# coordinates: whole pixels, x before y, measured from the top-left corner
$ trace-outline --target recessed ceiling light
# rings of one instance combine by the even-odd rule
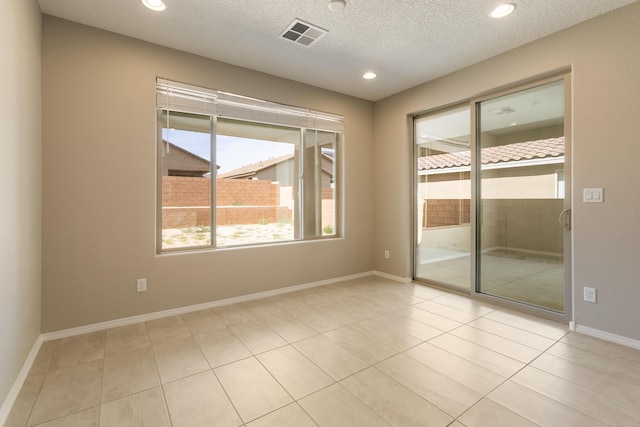
[[[501,5],[497,7],[491,12],[490,16],[493,18],[500,18],[505,17],[509,15],[515,11],[516,7],[516,5],[512,3],[507,3]]]
[[[365,72],[367,73],[363,74],[363,78],[369,80],[374,79],[376,78],[376,74],[373,72]]]
[[[328,6],[330,10],[335,11],[342,11],[346,6],[346,1],[344,0],[329,0],[329,2]]]
[[[166,9],[166,7],[165,3],[161,0],[141,0],[143,5],[148,8],[155,11],[162,11]]]

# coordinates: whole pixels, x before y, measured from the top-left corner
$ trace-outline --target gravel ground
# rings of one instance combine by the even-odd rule
[[[231,225],[218,226],[216,232],[217,246],[227,246],[268,242],[293,240],[294,236],[294,229],[292,224],[282,223],[271,223],[267,224]],[[194,227],[182,229],[166,229],[162,231],[163,245],[163,249],[210,245],[210,232],[209,227]]]

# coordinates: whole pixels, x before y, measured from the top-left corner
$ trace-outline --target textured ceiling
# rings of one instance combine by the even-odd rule
[[[328,10],[328,0],[164,0],[168,8],[163,12],[154,12],[145,8],[139,0],[37,0],[44,13],[225,62],[369,100],[377,100],[449,73],[638,0],[515,0],[517,7],[515,14],[501,20],[492,19],[487,16],[499,0],[347,0],[347,6],[341,13]],[[328,30],[328,34],[309,48],[278,38],[284,29],[297,18]],[[370,82],[361,78],[362,74],[371,69],[379,76]]]

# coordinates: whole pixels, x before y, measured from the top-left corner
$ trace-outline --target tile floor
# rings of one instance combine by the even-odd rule
[[[371,426],[625,426],[640,426],[640,351],[569,332],[566,326],[469,300],[464,297],[413,284],[400,284],[374,276],[264,299],[181,315],[44,343],[10,415],[7,426],[244,426],[248,427]]]

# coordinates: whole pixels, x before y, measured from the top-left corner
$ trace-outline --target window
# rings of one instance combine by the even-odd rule
[[[340,147],[343,134],[343,121],[342,117],[157,79],[158,154],[158,173],[157,252],[176,250],[247,245],[337,237],[339,228],[338,203]]]

